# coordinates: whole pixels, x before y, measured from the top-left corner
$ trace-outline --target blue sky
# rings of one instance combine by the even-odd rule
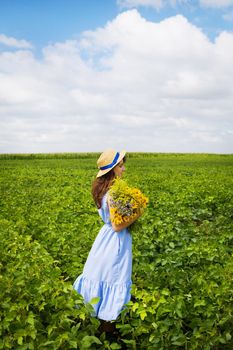
[[[130,7],[121,5],[115,0],[52,0],[46,1],[42,0],[0,0],[0,32],[8,36],[12,36],[18,38],[23,38],[33,43],[37,49],[42,47],[51,42],[63,41],[67,39],[77,37],[82,31],[91,30],[105,25],[107,21],[111,20],[118,14]],[[201,27],[204,32],[213,40],[220,31],[225,30],[233,30],[233,1],[231,6],[201,6],[198,0],[193,1],[189,0],[173,5],[167,4],[163,7],[159,9],[152,6],[135,6],[144,18],[153,21],[159,21],[170,16],[178,14],[182,14],[188,18],[191,22]],[[224,20],[224,15],[231,15],[231,20]]]
[[[115,1],[109,0],[98,1],[94,0],[48,0],[50,1],[37,0],[33,1],[29,0],[0,0],[0,32],[17,38],[23,38],[33,43],[36,48],[40,48],[51,42],[63,41],[67,39],[77,37],[82,31],[87,30],[94,29],[105,24],[109,20],[115,17],[119,11],[119,9]]]
[[[0,0],[0,153],[100,151],[106,147],[124,148],[133,151],[233,153],[233,90],[232,86],[233,36],[233,0],[75,0]]]

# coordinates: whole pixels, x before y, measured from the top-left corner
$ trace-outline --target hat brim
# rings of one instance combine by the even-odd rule
[[[100,177],[104,175],[110,171],[125,157],[126,153],[125,149],[124,151],[123,149],[120,153],[119,151],[120,155],[116,163],[116,165],[115,163],[113,167],[112,165],[112,167],[105,170],[99,170],[99,172],[97,174],[96,178]]]

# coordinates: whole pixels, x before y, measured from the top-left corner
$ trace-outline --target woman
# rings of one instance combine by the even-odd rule
[[[98,303],[93,305],[96,315],[100,320],[109,321],[116,320],[124,305],[130,301],[130,297],[132,264],[132,236],[126,228],[141,216],[141,211],[129,222],[118,225],[112,223],[109,211],[110,203],[108,195],[108,190],[116,177],[121,177],[125,169],[124,165],[126,151],[118,152],[111,150],[107,150],[102,153],[97,162],[99,171],[92,186],[92,194],[100,215],[104,222],[104,225],[99,232],[90,251],[82,273],[76,280],[74,284],[74,289],[81,294],[86,302],[90,302],[92,298],[99,297]]]

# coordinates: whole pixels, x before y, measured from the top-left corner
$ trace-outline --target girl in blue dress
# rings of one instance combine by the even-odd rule
[[[130,292],[132,283],[131,277],[132,271],[132,238],[130,233],[127,228],[142,215],[140,211],[131,221],[117,225],[112,223],[109,209],[110,205],[108,191],[113,181],[117,177],[121,177],[125,169],[124,165],[126,151],[117,152],[113,150],[107,150],[102,153],[97,162],[99,171],[92,185],[92,194],[100,215],[104,223],[95,240],[87,258],[82,274],[78,277],[74,283],[74,289],[83,296],[85,302],[90,302],[92,298],[99,297],[99,302],[93,305],[96,317],[103,321],[111,321],[116,320],[125,304],[129,302],[131,296]]]

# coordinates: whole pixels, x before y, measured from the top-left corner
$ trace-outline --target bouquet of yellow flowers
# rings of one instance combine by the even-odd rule
[[[114,223],[118,225],[124,222],[128,222],[137,215],[139,209],[147,208],[148,199],[139,189],[130,187],[128,185],[125,181],[120,178],[116,178],[113,183],[109,190],[110,200],[110,214]]]

